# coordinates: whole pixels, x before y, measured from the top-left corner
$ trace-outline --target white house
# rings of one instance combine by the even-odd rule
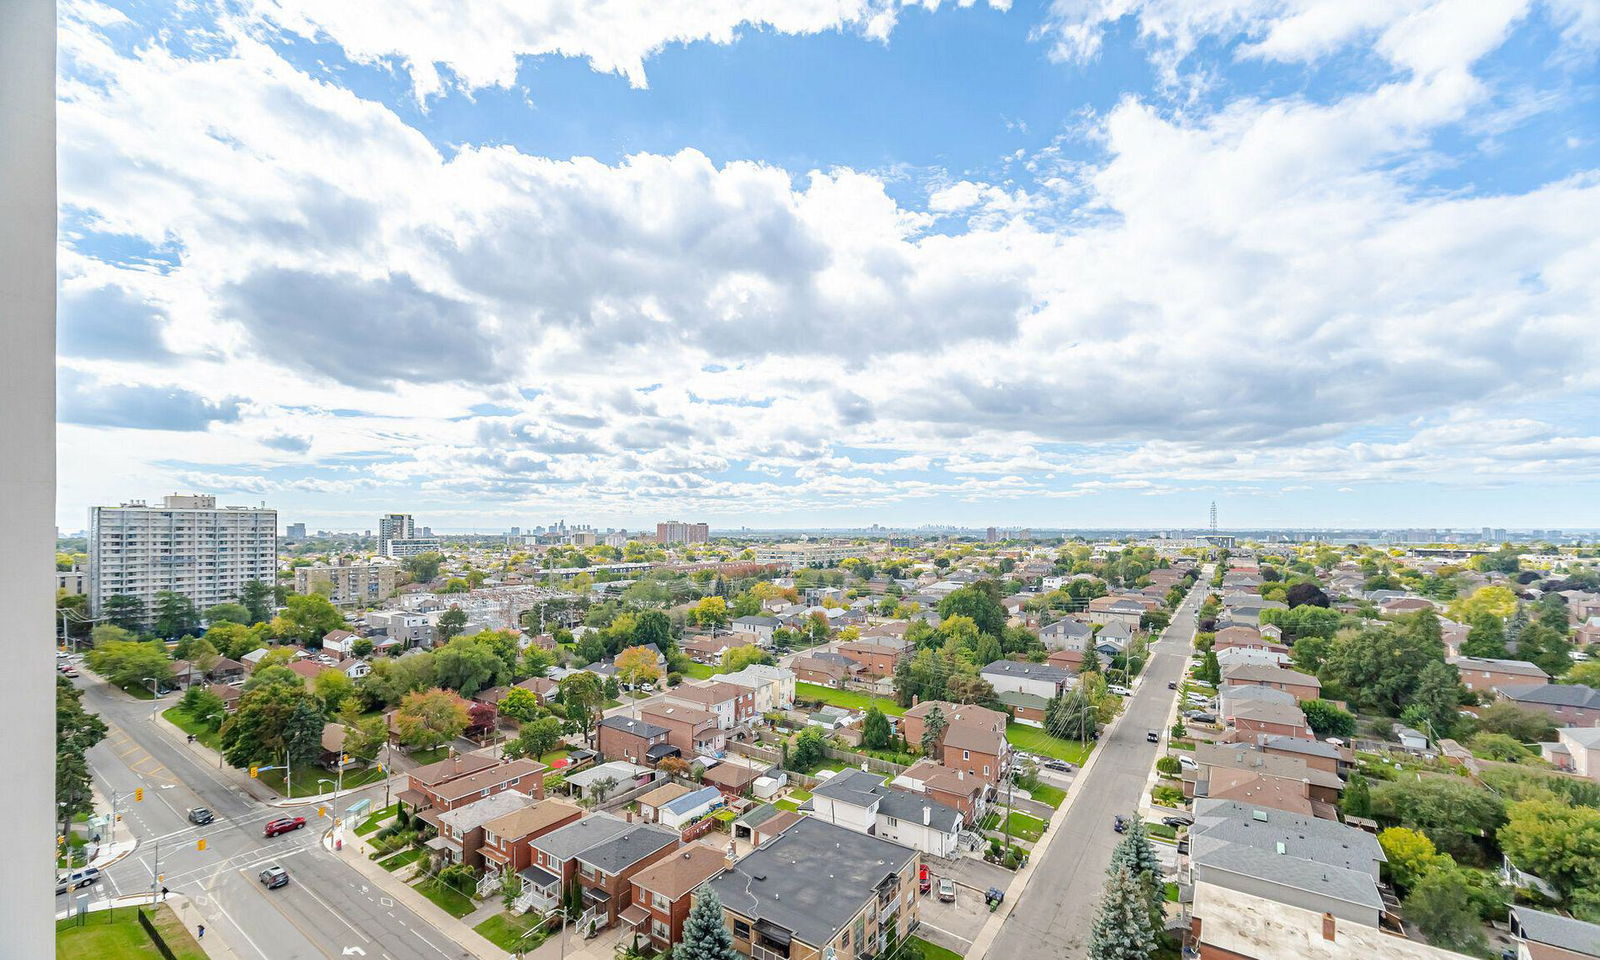
[[[1059,696],[1071,678],[1071,674],[1067,670],[1045,663],[1028,663],[1009,660],[997,660],[984,667],[980,672],[981,678],[989,682],[997,693],[1013,692],[1031,694],[1048,700]]]
[[[662,804],[657,809],[658,822],[673,829],[680,829],[694,819],[723,805],[725,801],[721,790],[714,786],[708,786],[691,792]]]
[[[771,644],[774,631],[780,626],[780,621],[773,617],[754,615],[735,618],[731,625],[732,633],[758,645],[767,646]]]
[[[1556,742],[1541,744],[1541,756],[1559,769],[1600,781],[1600,727],[1567,727],[1558,729]]]
[[[874,835],[944,858],[955,857],[962,820],[959,810],[931,800],[923,794],[888,787],[879,775],[860,770],[845,770],[819,785],[812,792],[813,817],[861,833]]]
[[[711,679],[752,689],[755,694],[755,713],[762,714],[775,710],[790,710],[795,703],[796,678],[795,672],[787,668],[762,664],[752,664],[737,672],[713,675]]]

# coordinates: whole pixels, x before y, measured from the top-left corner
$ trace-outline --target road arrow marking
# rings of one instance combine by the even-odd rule
[[[365,956],[366,954],[364,949],[358,946],[352,946],[343,948],[342,956],[350,956],[354,955]]]

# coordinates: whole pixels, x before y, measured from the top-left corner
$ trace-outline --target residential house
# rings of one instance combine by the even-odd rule
[[[852,711],[844,708],[831,705],[824,705],[806,714],[807,724],[811,726],[816,726],[830,731],[849,726],[856,721],[857,715]]]
[[[1072,673],[1046,663],[1034,663],[1011,660],[997,660],[981,668],[980,677],[990,683],[997,693],[1014,692],[1028,694],[1048,700],[1060,696],[1072,679]]]
[[[516,687],[526,689],[534,694],[539,704],[543,705],[549,703],[559,691],[559,683],[547,677],[531,677],[516,684]]]
[[[1292,663],[1288,654],[1266,649],[1250,647],[1230,647],[1219,651],[1214,651],[1219,668],[1225,670],[1232,666],[1252,665],[1274,667],[1287,667]]]
[[[516,873],[533,863],[533,841],[554,830],[579,820],[584,814],[581,808],[558,800],[547,799],[501,815],[482,824],[483,836],[479,850],[487,870]]]
[[[1256,743],[1266,755],[1290,756],[1302,759],[1311,767],[1346,778],[1354,766],[1354,751],[1349,747],[1314,739],[1265,734],[1255,737]]]
[[[1586,685],[1576,684],[1546,684],[1501,687],[1498,694],[1520,707],[1547,714],[1557,726],[1600,726],[1600,692]]]
[[[860,665],[864,674],[875,677],[886,677],[893,676],[898,661],[908,654],[908,645],[902,643],[884,643],[873,640],[864,639],[837,644],[837,649],[839,653]]]
[[[1067,616],[1050,623],[1039,630],[1039,636],[1046,649],[1052,651],[1065,650],[1081,652],[1089,647],[1094,633],[1092,625],[1085,620],[1072,616]]]
[[[938,761],[946,767],[963,771],[969,776],[980,777],[987,784],[994,785],[999,783],[1009,763],[1010,746],[1006,738],[1007,714],[974,705],[959,705],[941,701],[925,701],[910,709],[901,719],[901,725],[908,743],[919,745],[926,730],[926,718],[935,709],[939,710],[947,724],[938,746]]]
[[[1007,690],[998,694],[998,699],[1016,723],[1042,728],[1045,724],[1047,707],[1050,701],[1044,697],[1033,694]]]
[[[658,778],[659,774],[652,767],[623,760],[611,760],[566,776],[564,784],[569,796],[581,798],[598,797],[602,792],[608,796],[648,784]]]
[[[1555,742],[1541,744],[1541,756],[1558,769],[1600,781],[1600,727],[1565,727],[1557,730],[1557,738]]]
[[[221,684],[214,683],[206,685],[206,690],[221,699],[226,712],[231,713],[237,708],[242,692],[241,687],[228,684]]]
[[[435,784],[419,783],[416,770],[411,773],[411,789],[421,798],[421,802],[413,805],[427,818],[426,811],[444,812],[503,791],[514,789],[540,800],[544,795],[543,781],[545,766],[537,761],[523,759],[495,763],[476,772],[444,780]],[[407,799],[404,792],[399,799]]]
[[[916,927],[920,918],[916,876],[922,855],[913,848],[828,823],[814,817],[805,817],[771,842],[723,870],[706,884],[721,900],[736,950],[753,960],[856,960],[883,955]]]
[[[694,788],[676,781],[669,781],[639,797],[636,801],[641,822],[654,823],[659,821],[659,809],[662,805],[693,792]]]
[[[957,856],[959,834],[965,819],[958,809],[937,802],[925,793],[892,788],[878,774],[847,768],[812,789],[813,816],[848,829],[885,838],[942,858]]]
[[[797,678],[795,672],[785,667],[762,664],[752,664],[736,672],[712,675],[711,680],[746,687],[754,692],[754,713],[759,716],[775,710],[792,709],[795,701],[795,686]]]
[[[641,708],[640,715],[645,720],[667,730],[666,742],[674,746],[685,759],[700,756],[720,756],[725,749],[726,735],[719,723],[718,715],[710,711],[676,702],[658,701]]]
[[[702,779],[705,784],[717,787],[730,799],[742,797],[751,790],[756,780],[765,775],[773,768],[769,765],[760,764],[742,757],[729,756],[711,766],[704,771]]]
[[[354,641],[358,639],[357,635],[349,631],[341,629],[335,629],[325,634],[322,639],[322,649],[326,652],[347,657],[351,655]]]
[[[1379,611],[1386,616],[1400,616],[1414,613],[1424,610],[1436,610],[1438,606],[1431,601],[1420,597],[1398,597],[1384,602],[1378,606]]]
[[[680,650],[697,663],[719,665],[723,654],[727,650],[743,644],[726,637],[714,637],[701,635],[685,638],[680,643]]]
[[[1081,670],[1085,653],[1080,649],[1055,649],[1050,652],[1045,662],[1073,674],[1077,674]]]
[[[481,798],[473,799],[454,808],[440,812],[431,810],[422,812],[421,817],[437,827],[437,836],[427,842],[427,846],[440,853],[448,862],[461,863],[480,870],[486,861],[480,851],[485,839],[485,824],[534,805],[534,799],[518,790],[506,790]]]
[[[1099,624],[1119,624],[1130,629],[1138,629],[1143,615],[1151,609],[1143,599],[1130,596],[1105,596],[1092,599],[1087,605],[1084,615],[1089,622]]]
[[[1279,667],[1253,664],[1241,664],[1229,668],[1223,671],[1223,686],[1261,686],[1288,692],[1300,700],[1320,698],[1321,686],[1320,681],[1312,675]]]
[[[1185,796],[1235,800],[1244,803],[1315,816],[1325,819],[1337,819],[1336,805],[1345,783],[1338,774],[1312,766],[1300,757],[1268,753],[1251,741],[1223,744],[1199,744],[1194,752],[1195,765],[1182,772]]]
[[[965,769],[951,769],[928,759],[922,759],[895,777],[891,784],[901,789],[924,793],[931,799],[945,806],[958,810],[967,824],[977,823],[987,811],[988,783],[979,777],[967,777]]]
[[[1452,657],[1448,662],[1457,668],[1461,683],[1473,692],[1496,693],[1503,687],[1550,684],[1550,676],[1542,669],[1529,661],[1488,658],[1465,657]]]
[[[782,809],[769,802],[752,808],[732,821],[732,830],[734,838],[747,841],[753,846],[759,847],[781,834],[806,816],[798,812]]]
[[[668,729],[643,719],[614,715],[605,718],[597,725],[598,737],[597,748],[603,757],[613,760],[624,760],[636,764],[653,766],[664,757],[681,753],[680,749],[668,743]]]
[[[1094,639],[1095,649],[1104,662],[1117,655],[1126,651],[1134,636],[1134,628],[1119,622],[1112,622],[1104,625],[1097,631]]]
[[[317,761],[319,765],[331,771],[352,767],[361,762],[345,753],[345,745],[350,729],[342,724],[334,722],[324,724],[321,736],[321,753]]]
[[[696,708],[713,713],[717,718],[718,726],[725,730],[731,730],[737,725],[747,723],[755,714],[755,695],[751,689],[739,685],[712,681],[681,684],[668,690],[663,697],[665,701]]]
[[[657,825],[633,824],[621,833],[585,848],[576,854],[577,872],[584,911],[578,922],[579,931],[608,928],[632,905],[633,891],[632,878],[649,866],[666,858],[680,845],[680,834]]]
[[[1600,925],[1534,909],[1521,905],[1513,905],[1510,910],[1511,933],[1516,942],[1516,960],[1578,960],[1582,958],[1600,958]]]
[[[207,677],[214,682],[225,683],[242,680],[249,671],[240,661],[225,657],[218,657],[206,672]]]
[[[751,615],[734,618],[731,624],[732,633],[746,643],[754,643],[761,646],[771,646],[774,632],[781,625],[778,619],[769,616]]]
[[[640,935],[647,936],[653,949],[665,952],[682,940],[684,924],[692,904],[692,893],[728,865],[724,851],[706,844],[694,843],[683,846],[632,876],[632,905],[623,911],[622,918]]]
[[[396,800],[415,809],[433,806],[432,791],[448,781],[473,774],[498,765],[499,761],[479,754],[455,754],[447,759],[413,769],[407,774],[408,782],[407,787],[399,793]]]
[[[1235,733],[1235,739],[1253,739],[1258,734],[1276,734],[1288,736],[1310,738],[1312,734],[1303,713],[1298,706],[1255,700],[1248,700],[1229,707],[1222,718],[1227,728]]]
[[[577,856],[584,851],[629,832],[636,826],[608,814],[599,813],[565,825],[532,839],[529,844],[533,862],[518,872],[524,883],[523,891],[514,905],[519,911],[531,909],[543,912],[553,908],[577,878],[578,870]]]
[[[795,671],[798,681],[829,686],[837,686],[848,680],[854,679],[863,673],[861,665],[852,660],[837,654],[810,654],[796,657],[791,663],[791,668]]]

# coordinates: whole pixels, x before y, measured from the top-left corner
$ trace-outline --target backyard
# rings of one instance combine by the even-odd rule
[[[1052,736],[1040,728],[1011,722],[1007,727],[1007,739],[1013,747],[1019,750],[1080,765],[1085,761],[1093,747],[1092,742],[1087,744],[1072,740],[1065,740]]]
[[[818,701],[843,708],[864,711],[875,705],[885,714],[893,716],[902,715],[907,711],[891,698],[885,698],[858,692],[838,689],[811,683],[799,682],[795,684],[797,700]]]

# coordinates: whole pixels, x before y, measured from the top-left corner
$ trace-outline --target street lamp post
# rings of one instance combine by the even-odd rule
[[[145,681],[151,685],[152,697],[152,703],[151,720],[154,722],[158,706],[158,697],[157,688],[158,682],[156,678],[145,678]]]

